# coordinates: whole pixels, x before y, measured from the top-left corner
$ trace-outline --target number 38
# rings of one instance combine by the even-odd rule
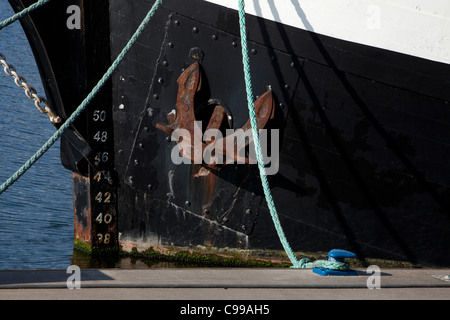
[[[111,239],[110,238],[110,234],[108,233],[104,234],[104,235],[100,233],[97,234],[98,242],[100,243],[109,244]]]

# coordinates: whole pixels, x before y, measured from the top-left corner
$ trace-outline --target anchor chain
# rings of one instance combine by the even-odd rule
[[[18,74],[15,68],[12,64],[8,64],[4,55],[0,53],[0,65],[2,65],[5,73],[9,76],[13,77],[16,85],[24,90],[26,95],[29,99],[34,100],[35,107],[42,113],[48,115],[51,122],[55,124],[61,123],[62,119],[51,109],[46,99],[38,95],[36,89],[28,83],[26,79],[22,76]]]

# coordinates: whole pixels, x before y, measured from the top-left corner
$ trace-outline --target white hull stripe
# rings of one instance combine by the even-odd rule
[[[246,13],[294,27],[339,39],[384,49],[445,63],[450,63],[450,0],[313,0],[246,0]],[[204,0],[206,1],[237,10],[238,0]]]

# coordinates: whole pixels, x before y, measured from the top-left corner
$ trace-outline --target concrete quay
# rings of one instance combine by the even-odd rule
[[[0,300],[7,300],[134,300],[286,300],[450,300],[450,269],[382,269],[378,276],[361,269],[356,276],[323,276],[316,274],[310,269],[295,269],[193,268],[167,269],[81,269],[78,274],[65,270],[0,270]]]

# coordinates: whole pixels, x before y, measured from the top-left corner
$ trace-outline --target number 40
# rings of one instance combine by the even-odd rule
[[[104,222],[106,224],[110,224],[112,220],[112,215],[108,213],[106,214],[100,213],[96,218],[95,220],[100,224],[102,224]]]

